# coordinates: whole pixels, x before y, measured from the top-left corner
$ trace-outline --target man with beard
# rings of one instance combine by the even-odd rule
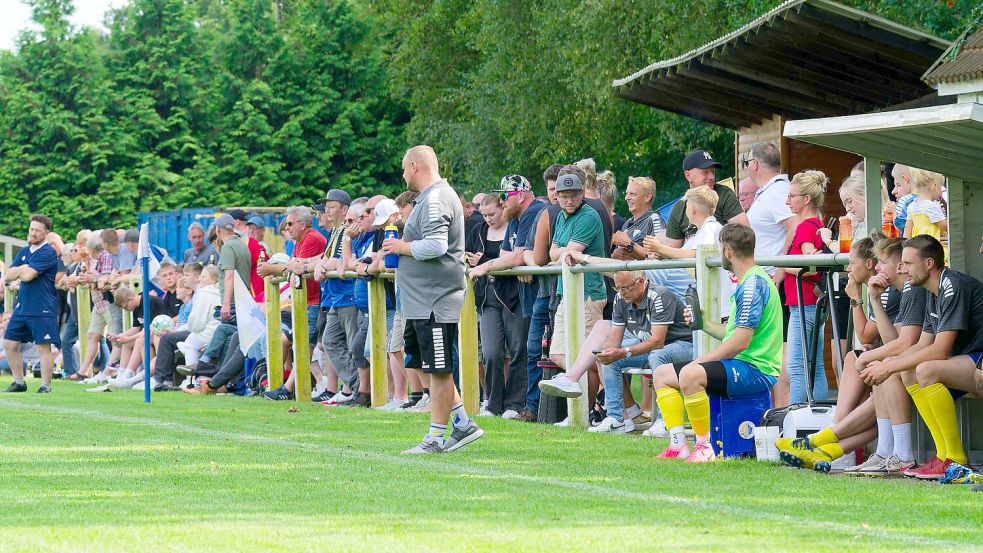
[[[3,336],[3,344],[14,381],[4,392],[24,392],[28,390],[24,378],[24,367],[20,351],[21,344],[32,342],[37,344],[41,362],[42,383],[37,393],[50,393],[54,360],[50,345],[60,346],[60,337],[57,318],[57,296],[54,283],[58,267],[58,255],[55,250],[46,240],[52,225],[51,220],[43,215],[33,215],[30,219],[28,238],[28,246],[19,251],[4,276],[4,281],[7,285],[20,280],[18,300]]]
[[[710,443],[710,404],[708,395],[733,398],[767,391],[773,386],[780,372],[782,355],[782,312],[777,288],[771,278],[754,260],[755,235],[752,229],[741,224],[729,223],[723,227],[719,236],[723,269],[734,274],[739,281],[731,299],[730,315],[726,326],[703,317],[703,331],[722,341],[715,349],[701,355],[691,362],[660,365],[653,374],[658,404],[670,434],[670,446],[657,457],[664,459],[683,459],[692,463],[712,462],[716,457]],[[696,439],[696,447],[690,452],[684,431],[684,410],[688,414]]]
[[[494,270],[502,270],[525,264],[524,257],[531,235],[535,234],[536,222],[540,212],[547,206],[535,198],[529,181],[521,175],[513,174],[502,178],[499,191],[504,209],[504,217],[509,221],[501,248],[501,255],[472,269],[471,276],[476,279]],[[538,291],[538,282],[533,276],[519,276],[520,285],[519,292],[521,311],[520,323],[525,326],[519,334],[527,335]],[[539,374],[533,366],[538,364],[539,358],[526,360],[527,377],[520,380],[525,388],[529,378],[538,380]],[[538,414],[532,410],[527,397],[526,407],[516,419],[526,422],[535,422]],[[520,379],[510,377],[509,381],[518,384]],[[509,365],[521,370],[520,363]],[[528,389],[523,392],[528,396]]]
[[[905,475],[923,479],[936,479],[945,475],[948,468],[954,464],[965,465],[967,461],[956,416],[955,399],[977,390],[977,377],[983,355],[983,283],[971,276],[953,270],[944,266],[944,250],[940,242],[929,235],[919,235],[905,241],[899,272],[907,275],[911,286],[928,290],[922,333],[918,342],[893,359],[868,364],[860,374],[869,385],[880,385],[895,373],[899,373],[920,415],[928,427],[936,446],[937,454],[920,468],[906,471]]]

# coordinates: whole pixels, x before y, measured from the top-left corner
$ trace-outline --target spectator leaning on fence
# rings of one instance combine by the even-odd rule
[[[752,145],[743,162],[744,167],[756,188],[755,197],[746,213],[749,225],[755,231],[756,243],[755,257],[760,258],[787,254],[800,218],[793,213],[787,204],[790,184],[788,176],[781,172],[781,154],[777,146],[770,142],[759,142]],[[771,275],[777,286],[782,282],[785,273],[783,269],[768,266],[764,269]]]
[[[585,201],[583,181],[586,177],[584,171],[576,165],[568,165],[561,170],[557,180],[557,190],[561,211],[558,217],[549,253],[551,262],[560,262],[565,254],[570,251],[582,252],[593,257],[605,257],[604,239],[600,217]],[[598,321],[603,320],[603,313],[607,298],[603,276],[598,273],[584,273],[585,327],[588,335]],[[568,330],[565,310],[566,302],[574,301],[564,294],[562,279],[557,279],[557,295],[561,297],[555,318],[555,325],[550,350],[550,357],[559,366],[566,367],[565,350]],[[590,383],[588,400],[592,403],[599,384],[599,377],[594,377],[594,382]]]
[[[51,229],[51,220],[43,215],[31,215],[27,246],[21,249],[5,271],[4,280],[6,286],[19,281],[18,299],[4,333],[4,348],[14,381],[4,392],[25,392],[27,388],[24,378],[24,367],[20,350],[22,344],[30,342],[37,344],[41,363],[41,383],[37,393],[50,393],[54,361],[52,347],[61,344],[57,320],[57,298],[54,284],[58,263],[57,254],[52,246],[46,243],[46,238]]]
[[[407,151],[402,161],[403,177],[409,189],[419,192],[414,209],[405,224],[402,238],[387,238],[383,244],[384,252],[400,254],[396,286],[401,289],[401,307],[407,326],[414,329],[419,348],[407,347],[413,363],[430,375],[431,405],[431,428],[418,445],[402,452],[406,454],[423,454],[453,451],[479,438],[484,433],[467,414],[454,383],[452,353],[457,337],[459,319],[464,299],[465,278],[463,261],[464,239],[463,210],[457,196],[446,181],[440,177],[437,158],[430,146],[416,146]],[[448,424],[454,427],[450,439],[444,439]]]
[[[192,246],[183,251],[183,264],[195,262],[205,265],[217,264],[218,260],[218,255],[214,247],[210,244],[206,243],[206,230],[199,222],[193,222],[188,226],[187,237]]]
[[[629,177],[626,189],[625,198],[631,217],[612,237],[613,250],[610,256],[615,259],[636,260],[645,259],[648,255],[649,251],[644,244],[645,237],[654,237],[665,233],[665,224],[660,215],[651,208],[656,195],[656,184],[654,180],[648,177]]]
[[[735,397],[769,391],[780,371],[782,346],[782,317],[777,288],[764,270],[754,263],[755,236],[749,226],[729,223],[721,230],[720,238],[723,269],[733,272],[739,282],[732,297],[730,315],[726,326],[703,317],[703,330],[721,341],[720,345],[691,362],[662,365],[655,369],[653,376],[659,406],[670,433],[670,446],[658,457],[669,459],[685,459],[689,462],[708,462],[716,459],[710,442],[710,406],[708,394],[725,397]],[[684,411],[688,415],[696,437],[696,446],[690,454],[683,427]]]
[[[706,186],[714,190],[718,196],[718,203],[713,216],[723,224],[727,222],[738,223],[749,225],[748,219],[733,190],[729,187],[715,182],[715,170],[723,165],[715,161],[709,153],[703,150],[695,150],[686,156],[682,164],[684,176],[691,189],[700,186]],[[685,239],[695,232],[686,215],[686,202],[683,198],[673,206],[666,227],[666,233],[663,241],[666,245],[677,248],[683,245]]]
[[[547,205],[535,198],[530,182],[522,175],[508,175],[501,180],[498,192],[504,204],[504,215],[508,221],[499,257],[480,264],[471,271],[472,278],[480,277],[491,271],[526,265],[526,252],[531,250],[534,244],[536,221]],[[521,334],[525,345],[523,354],[526,358],[525,390],[517,419],[527,422],[533,422],[537,419],[538,403],[538,392],[535,401],[531,401],[529,390],[531,386],[536,386],[541,376],[537,369],[541,350],[542,331],[548,321],[548,304],[536,318],[540,280],[531,276],[519,276],[518,281],[521,319],[525,329]],[[530,353],[534,336],[537,341],[534,354]],[[539,329],[533,329],[530,322],[536,319]],[[510,367],[518,367],[513,356],[510,361]]]

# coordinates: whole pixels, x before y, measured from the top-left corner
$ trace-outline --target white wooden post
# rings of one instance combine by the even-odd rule
[[[582,343],[586,336],[585,325],[585,314],[584,277],[583,273],[572,273],[564,258],[561,262],[561,275],[563,286],[563,304],[565,320],[566,346],[564,353],[567,368],[571,367],[578,355]],[[581,397],[568,399],[568,410],[571,426],[576,427],[586,428],[589,422],[588,413],[589,408],[587,396],[587,375],[586,371],[579,381],[582,392]]]
[[[701,245],[697,247],[696,282],[701,308],[704,313],[704,319],[719,323],[723,314],[721,308],[722,301],[729,302],[729,298],[720,298],[720,278],[730,278],[730,274],[719,267],[708,267],[706,263],[709,258],[720,254],[716,245]],[[715,348],[720,342],[705,332],[698,330],[694,345],[694,358]]]

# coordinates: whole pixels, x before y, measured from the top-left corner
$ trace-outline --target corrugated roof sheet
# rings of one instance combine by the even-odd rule
[[[789,0],[737,30],[687,53],[658,62],[613,83],[616,94],[623,98],[734,129],[754,125],[777,114],[790,119],[847,115],[878,110],[934,93],[919,77],[950,46],[949,42],[876,16],[827,0]]]
[[[954,44],[926,74],[923,79],[927,83],[931,84],[964,82],[983,78],[983,26],[979,26],[973,33],[971,28]]]

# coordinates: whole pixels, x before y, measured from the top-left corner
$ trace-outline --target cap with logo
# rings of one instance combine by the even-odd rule
[[[318,203],[325,203],[331,201],[338,202],[345,205],[350,205],[352,200],[349,194],[343,190],[339,189],[330,189],[327,193],[325,198]]]
[[[235,220],[233,216],[228,213],[223,213],[215,218],[214,223],[217,229],[221,229],[229,231],[233,231],[235,228]]]
[[[374,226],[380,226],[386,222],[393,214],[398,213],[399,210],[394,201],[387,198],[380,201],[374,208],[374,218],[372,224]]]
[[[247,221],[248,217],[245,211],[241,209],[232,209],[227,212],[234,220],[241,221]]]
[[[701,169],[705,169],[711,167],[721,168],[723,166],[719,162],[715,161],[709,153],[703,150],[695,150],[686,156],[683,162],[683,170],[686,171],[698,168]]]
[[[583,184],[580,178],[575,174],[566,174],[558,176],[556,183],[556,192],[571,191],[579,191],[583,190]]]
[[[516,174],[509,174],[502,178],[500,182],[500,186],[497,192],[512,192],[531,191],[532,187],[529,181],[524,176]]]

